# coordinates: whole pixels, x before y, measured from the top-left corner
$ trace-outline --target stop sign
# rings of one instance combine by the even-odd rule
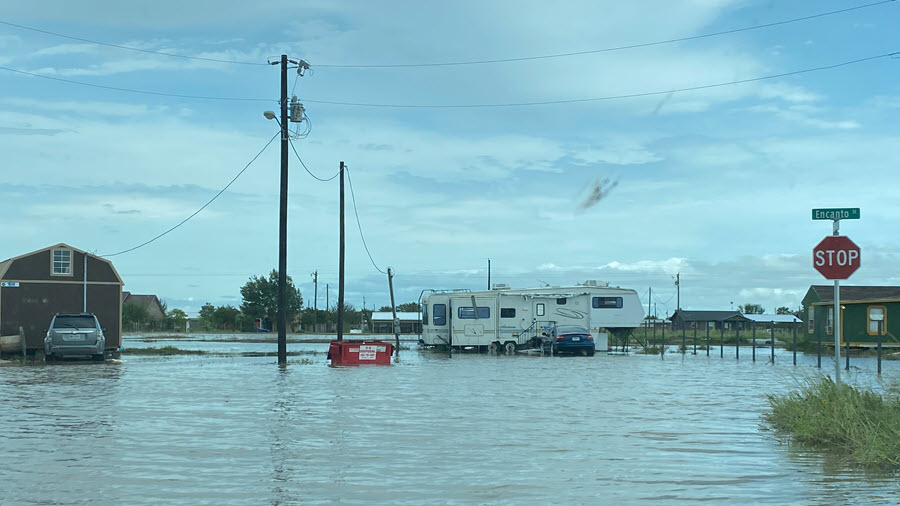
[[[846,279],[860,267],[860,248],[846,236],[826,236],[813,250],[813,266],[827,279]]]

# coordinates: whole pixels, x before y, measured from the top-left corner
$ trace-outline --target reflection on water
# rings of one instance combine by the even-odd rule
[[[241,357],[243,351],[272,351],[269,343],[144,343],[216,350],[218,356],[125,356],[122,363],[42,365],[0,368],[3,399],[0,409],[0,501],[4,504],[288,504],[332,502],[437,504],[454,503],[690,503],[701,501],[738,503],[815,504],[893,502],[898,490],[896,477],[863,473],[834,458],[790,447],[759,427],[768,392],[783,392],[814,373],[815,356],[793,368],[789,354],[779,350],[776,366],[702,355],[560,357],[445,355],[404,350],[393,367],[329,368],[323,354],[305,355],[315,363],[278,368],[273,357]],[[857,361],[859,382],[870,381],[868,361]],[[326,344],[293,344],[289,350],[325,351]]]

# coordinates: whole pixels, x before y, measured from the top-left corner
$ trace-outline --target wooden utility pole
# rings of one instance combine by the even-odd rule
[[[340,181],[339,200],[340,204],[339,221],[339,281],[338,294],[337,323],[337,341],[342,341],[343,337],[343,321],[344,299],[344,270],[345,248],[344,208],[344,171],[345,165],[343,161],[340,162]]]
[[[280,98],[281,114],[281,128],[282,132],[281,147],[280,205],[279,222],[279,258],[278,281],[278,305],[277,314],[278,336],[278,364],[283,366],[287,363],[286,340],[286,310],[287,232],[288,157],[289,138],[288,125],[288,101],[287,97],[288,83],[287,73],[288,67],[288,57],[283,54],[280,59],[281,71],[281,94]]]
[[[399,321],[397,317],[394,295],[392,284],[392,275],[393,277],[392,269],[389,267],[387,271],[388,274],[389,288],[393,318],[393,328],[395,336],[395,357],[399,356],[400,341],[399,340]]]

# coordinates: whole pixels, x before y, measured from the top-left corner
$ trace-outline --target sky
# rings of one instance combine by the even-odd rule
[[[255,6],[243,1],[4,1],[0,24],[0,260],[62,243],[111,259],[131,293],[156,294],[171,307],[195,312],[204,304],[241,306],[240,286],[278,266],[279,125],[262,114],[279,108],[280,68],[266,63],[283,55],[311,66],[301,77],[291,68],[287,91],[305,105],[307,120],[290,127],[308,135],[290,141],[287,271],[311,307],[317,270],[319,309],[338,301],[339,185],[334,177],[342,160],[347,164],[345,302],[377,309],[390,303],[386,270],[391,266],[397,303],[414,301],[427,289],[485,289],[490,281],[521,288],[598,281],[635,289],[655,315],[670,315],[678,305],[674,276],[680,275],[680,307],[697,310],[731,309],[747,303],[796,309],[811,284],[831,284],[812,268],[812,248],[832,230],[832,222],[811,220],[812,208],[859,207],[862,219],[840,221],[841,231],[861,247],[861,267],[844,285],[900,285],[900,122],[900,32],[896,31],[900,2],[731,0],[363,2],[276,0]],[[142,246],[201,210],[181,226]]]

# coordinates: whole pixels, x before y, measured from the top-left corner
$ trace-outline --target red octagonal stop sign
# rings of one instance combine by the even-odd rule
[[[846,236],[826,236],[813,250],[813,266],[827,279],[846,279],[860,267],[860,248]]]

